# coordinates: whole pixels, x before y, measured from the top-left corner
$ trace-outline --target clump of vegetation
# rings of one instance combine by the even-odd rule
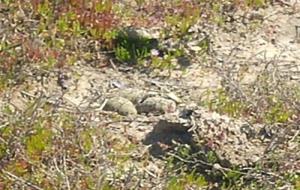
[[[115,40],[116,44],[115,53],[117,59],[122,62],[127,62],[132,64],[136,64],[142,60],[148,58],[152,49],[157,49],[158,47],[158,41],[155,39],[150,39],[146,37],[140,35],[136,32],[133,30],[128,29],[127,31],[120,31],[118,35]]]
[[[127,174],[127,167],[126,162],[131,158],[128,156],[134,149],[133,144],[120,142],[114,137],[110,135],[102,128],[97,126],[93,127],[88,125],[80,124],[80,118],[84,117],[76,114],[62,113],[56,116],[49,117],[55,108],[50,106],[38,107],[32,114],[28,121],[26,116],[16,117],[15,112],[6,113],[11,117],[15,117],[15,122],[1,128],[0,164],[2,167],[0,174],[0,184],[3,189],[21,188],[46,189],[52,189],[54,185],[62,189],[69,188],[74,189],[78,188],[91,189],[99,188],[108,189],[113,189],[111,185],[118,186],[117,182],[111,182],[106,175],[108,169],[105,165],[116,168],[113,170],[123,176]],[[104,168],[99,170],[95,168],[100,167]],[[99,181],[100,177],[102,181]]]
[[[246,86],[244,87],[240,86],[239,89],[231,90],[226,85],[222,88],[213,93],[214,92],[207,91],[205,100],[201,102],[211,110],[237,118],[241,117],[250,119],[254,122],[271,124],[282,123],[286,123],[292,121],[297,121],[298,117],[299,111],[297,107],[295,107],[295,102],[299,102],[300,100],[298,95],[299,91],[298,87],[293,86],[283,82],[282,84],[275,83],[268,82],[271,76],[267,74],[262,74],[259,76],[266,76],[258,78],[253,84],[252,83],[253,87]],[[255,95],[259,92],[259,97]],[[288,94],[282,93],[284,92],[288,92]]]

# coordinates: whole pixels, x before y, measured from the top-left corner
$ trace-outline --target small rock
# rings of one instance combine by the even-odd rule
[[[137,113],[137,111],[135,107],[131,101],[125,98],[121,97],[116,97],[109,99],[106,104],[104,108],[104,110],[109,111],[115,111],[119,113],[121,115],[136,115]]]

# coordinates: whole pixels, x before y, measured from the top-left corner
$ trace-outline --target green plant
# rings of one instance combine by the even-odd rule
[[[120,61],[125,62],[129,61],[133,59],[129,51],[129,49],[128,51],[125,47],[119,46],[117,48],[116,46],[115,52],[116,58]]]
[[[239,169],[230,169],[229,171],[225,172],[223,176],[223,180],[222,189],[236,189],[240,188],[241,182],[241,180],[243,176],[241,172],[240,173]]]
[[[259,7],[257,8],[262,7],[268,2],[265,0],[246,0],[245,2],[247,6],[252,7]]]
[[[115,40],[115,55],[118,60],[122,62],[127,62],[133,64],[140,63],[138,62],[146,58],[150,55],[150,50],[156,47],[158,45],[154,44],[157,42],[155,40],[144,37],[138,34],[134,31],[130,30],[126,31],[120,31]]]
[[[204,53],[208,53],[210,48],[210,43],[209,38],[206,37],[197,44],[199,48],[200,47],[201,49],[202,50],[197,53],[200,55],[200,56],[206,54]]]
[[[29,157],[33,158],[35,160],[36,158],[38,161],[41,157],[43,152],[45,151],[49,151],[51,147],[51,141],[53,133],[51,130],[52,129],[47,129],[44,124],[45,120],[44,122],[38,122],[34,128],[35,132],[31,135],[26,137],[25,140],[26,151]]]
[[[72,11],[68,11],[59,17],[56,22],[56,26],[58,30],[58,32],[62,33],[63,35],[72,36],[78,37],[82,35],[86,32],[83,27],[80,23],[78,19],[77,20],[77,15]]]
[[[289,177],[293,183],[295,189],[298,190],[300,189],[300,178],[299,174],[294,174],[296,175],[293,175]]]
[[[9,38],[9,40],[0,42],[0,88],[0,92],[4,90],[8,87],[12,86],[12,82],[14,78],[15,80],[19,74],[19,71],[21,67],[19,59],[20,59],[18,55],[21,53],[14,48],[19,47],[19,43],[17,38],[16,41],[18,42],[11,42]]]
[[[184,56],[183,50],[179,49],[177,49],[173,51],[169,51],[165,52],[166,54],[162,57],[161,57],[157,55],[151,55],[151,59],[150,66],[153,68],[157,68],[163,70],[168,70],[169,76],[171,75],[171,71],[178,66],[178,59],[183,56]],[[155,51],[157,51],[156,49]]]
[[[205,178],[205,177],[201,175],[198,175],[194,172],[190,172],[192,173],[183,173],[178,176],[174,177],[173,177],[168,181],[166,189],[171,190],[183,190],[189,187],[195,187],[198,189],[207,187],[208,183]]]
[[[230,94],[222,89],[218,89],[214,95],[212,95],[212,92],[207,91],[206,96],[207,94],[206,100],[202,103],[206,106],[211,110],[234,117],[249,116],[249,108],[251,108],[251,104],[243,101],[239,99],[235,99],[230,96]],[[278,123],[283,123],[287,122],[296,111],[292,109],[288,109],[284,102],[279,99],[279,96],[275,96],[271,95],[272,96],[267,96],[259,100],[264,100],[265,103],[260,103],[260,106],[255,108],[259,110],[259,113],[255,113],[254,117],[262,122],[271,123],[269,124]],[[252,115],[254,114],[252,111]]]
[[[53,14],[53,10],[51,4],[52,3],[47,0],[44,1],[40,3],[38,3],[37,8],[37,13],[41,16],[42,16],[43,19],[48,20],[50,18],[52,18]]]
[[[222,4],[219,2],[214,2],[216,3],[212,3],[212,10],[211,10],[213,15],[212,19],[213,21],[214,22],[221,26],[224,25],[225,21],[225,20],[222,14],[220,14],[221,12],[221,8]]]
[[[175,68],[176,64],[175,65],[176,61],[176,58],[174,56],[166,55],[165,56],[161,58],[162,57],[152,57],[151,62],[151,66],[155,68],[158,68],[163,70],[164,69],[168,69],[169,71],[169,75],[171,71],[171,69]]]
[[[204,105],[208,107],[211,111],[212,110],[216,111],[220,113],[227,114],[232,117],[238,117],[242,115],[244,110],[245,109],[247,105],[243,102],[237,99],[237,100],[231,98],[229,94],[223,89],[219,89],[213,94],[212,92],[208,91],[206,93],[206,100],[204,101]]]
[[[91,130],[87,130],[80,132],[79,137],[79,141],[81,142],[79,142],[83,148],[84,152],[88,153],[93,147],[93,141],[92,137],[93,131]]]
[[[147,0],[135,0],[136,3],[139,8],[143,7],[142,6],[146,1]]]
[[[275,97],[270,97],[269,100],[269,106],[264,115],[264,117],[267,123],[283,123],[287,122],[290,117],[292,116],[293,112],[293,111],[286,108],[284,102]]]
[[[181,37],[186,34],[187,34],[190,27],[194,25],[200,18],[200,10],[198,6],[192,3],[191,3],[179,1],[172,7],[175,11],[179,13],[175,14],[170,14],[165,17],[165,22],[168,24],[169,28],[174,29],[171,34],[172,36],[172,34],[177,37]]]
[[[27,174],[29,167],[29,163],[25,160],[18,159],[18,160],[13,161],[9,163],[9,164],[5,166],[5,169],[11,171],[16,174],[20,176],[23,176]]]

